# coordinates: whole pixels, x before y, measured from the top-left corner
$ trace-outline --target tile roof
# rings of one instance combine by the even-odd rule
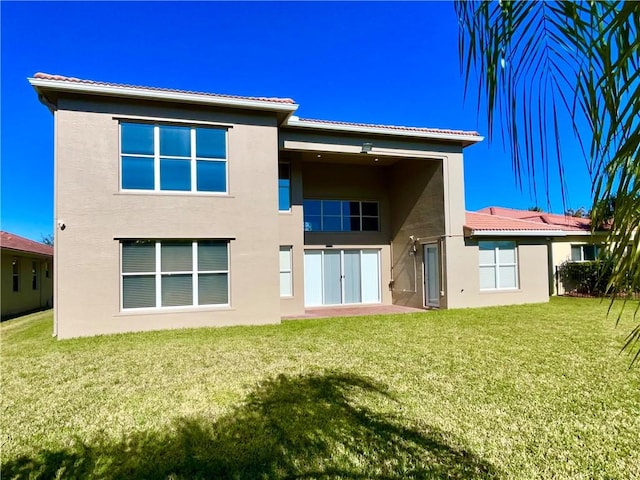
[[[309,122],[321,124],[350,127],[376,128],[383,129],[402,131],[442,134],[475,136],[480,137],[479,133],[475,131],[469,131],[444,129],[417,127],[388,125],[360,123],[337,121],[312,119],[300,118],[299,120],[303,122]]]
[[[466,212],[466,219],[464,227],[473,231],[499,231],[528,232],[535,231],[556,232],[560,233],[565,230],[555,225],[543,225],[538,222],[514,218],[503,217],[486,213],[476,212]]]
[[[0,231],[0,246],[2,249],[6,249],[49,256],[53,256],[53,247],[7,232]]]
[[[73,77],[69,77],[38,72],[32,77],[36,79],[58,81],[64,82],[85,84],[89,85],[115,87],[128,88],[133,88],[143,90],[183,94],[200,95],[206,97],[222,98],[244,100],[264,102],[290,104],[295,105],[294,100],[289,98],[265,97],[255,97],[231,95],[194,91],[154,87],[123,84],[96,81],[81,79]]]
[[[501,207],[486,207],[477,212],[504,217],[525,220],[533,222],[541,223],[547,226],[557,226],[566,231],[591,232],[591,220],[587,218],[574,217],[566,215],[557,214],[514,209]]]

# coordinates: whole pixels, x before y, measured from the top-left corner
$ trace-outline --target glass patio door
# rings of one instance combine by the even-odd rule
[[[424,300],[425,306],[439,307],[440,287],[440,276],[439,263],[438,246],[435,244],[427,244],[423,245],[424,279]]]
[[[372,303],[379,303],[380,297],[379,250],[369,249],[365,250],[305,250],[305,306],[311,306],[351,304]]]

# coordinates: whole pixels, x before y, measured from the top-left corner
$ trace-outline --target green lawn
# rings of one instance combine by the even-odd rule
[[[629,306],[617,329],[614,316],[606,317],[608,303],[595,300],[558,298],[550,304],[367,317],[291,321],[275,326],[168,331],[61,341],[53,340],[50,311],[8,321],[0,325],[2,353],[2,478],[342,478],[349,479],[458,478],[621,478],[640,478],[640,368],[629,369],[630,356],[618,352],[634,322]]]

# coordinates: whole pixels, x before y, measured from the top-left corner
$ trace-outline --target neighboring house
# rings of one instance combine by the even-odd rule
[[[55,202],[56,304],[54,330],[59,338],[118,332],[187,327],[278,323],[283,316],[303,315],[306,307],[367,304],[444,308],[545,301],[549,298],[535,282],[539,260],[547,257],[545,248],[517,241],[516,263],[502,264],[510,249],[499,243],[492,246],[498,259],[489,265],[486,244],[465,236],[463,149],[483,139],[475,132],[300,119],[293,115],[299,106],[289,99],[232,96],[105,83],[38,73],[29,80],[42,101],[55,115]],[[490,273],[502,276],[508,267],[517,283],[487,282]]]
[[[49,307],[53,306],[53,247],[27,239],[17,235],[2,231],[0,237],[1,283],[1,318],[7,318]]]
[[[557,270],[560,265],[567,261],[577,262],[595,260],[606,240],[608,232],[604,230],[591,231],[591,220],[587,218],[576,217],[565,215],[513,209],[500,207],[487,207],[477,212],[504,218],[516,219],[536,223],[542,228],[555,227],[562,231],[562,235],[554,235],[550,244],[549,262],[550,294],[563,294],[565,290],[557,275]]]

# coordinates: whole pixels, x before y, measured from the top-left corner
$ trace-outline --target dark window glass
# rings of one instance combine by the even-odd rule
[[[362,215],[367,216],[378,216],[378,204],[375,202],[362,202]]]
[[[363,217],[362,220],[362,231],[378,231],[379,229],[379,225],[378,218],[372,217]]]
[[[304,220],[304,227],[305,231],[321,231],[321,217],[318,215],[305,215]]]
[[[228,274],[224,273],[218,274],[200,274],[198,280],[198,301],[199,305],[203,305],[228,304]]]
[[[344,222],[345,226],[344,230],[347,231],[359,231],[361,230],[360,223],[360,219],[359,215],[354,217],[345,217]]]
[[[184,306],[193,305],[193,285],[192,280],[193,278],[191,274],[187,274],[183,275],[162,275],[161,288],[162,306]]]
[[[329,215],[341,215],[341,201],[326,200],[322,202],[322,213],[324,216]]]
[[[202,161],[198,160],[196,166],[197,170],[196,174],[197,178],[197,191],[220,192],[226,192],[226,162],[218,161]]]
[[[122,188],[127,189],[154,190],[154,162],[153,158],[147,158],[123,156],[122,159]]]
[[[123,276],[123,308],[133,308],[156,307],[155,275],[145,275],[143,276]]]
[[[305,217],[308,215],[321,215],[321,200],[304,200],[303,205],[304,213]]]
[[[137,124],[123,123],[121,126],[121,147],[123,155],[124,154],[154,155],[154,126],[146,124]]]
[[[228,266],[228,250],[226,241],[202,241],[198,243],[198,271],[218,271],[227,270]]]
[[[189,160],[161,159],[160,162],[160,184],[161,190],[187,191],[191,190],[191,169]]]
[[[196,128],[196,156],[202,158],[217,158],[221,159],[226,158],[226,130],[218,129]]]
[[[338,232],[342,230],[342,224],[340,216],[323,216],[322,229],[324,231]]]
[[[191,153],[191,141],[190,137],[191,133],[191,128],[187,127],[169,126],[160,126],[160,155],[165,156],[175,156],[190,157]]]

